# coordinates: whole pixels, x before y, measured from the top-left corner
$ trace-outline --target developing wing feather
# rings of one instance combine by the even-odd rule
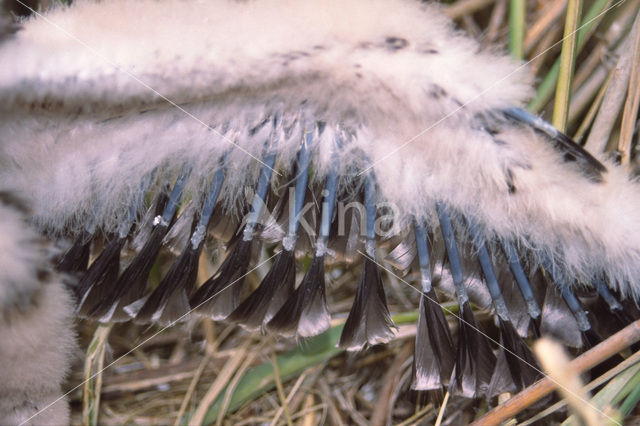
[[[116,0],[108,2],[79,2],[30,20],[0,45],[0,162],[0,181],[32,204],[34,225],[51,238],[82,236],[89,224],[107,235],[116,235],[134,200],[140,200],[141,184],[152,175],[159,183],[179,175],[182,183],[167,217],[155,224],[138,257],[119,277],[115,289],[103,305],[94,306],[95,316],[108,320],[127,294],[126,303],[142,300],[150,270],[178,205],[201,195],[216,172],[224,168],[224,179],[216,205],[221,214],[213,221],[234,223],[248,210],[241,233],[219,271],[191,294],[195,258],[190,258],[186,282],[176,279],[182,302],[175,307],[169,303],[171,273],[141,321],[160,316],[167,305],[182,313],[188,296],[193,308],[214,319],[251,319],[251,325],[302,336],[325,330],[329,323],[325,299],[324,260],[345,255],[326,249],[345,239],[349,248],[366,249],[362,290],[342,341],[348,349],[385,341],[393,337],[375,250],[388,236],[380,224],[393,225],[391,234],[406,235],[414,222],[424,224],[434,246],[459,238],[461,247],[507,248],[508,266],[499,255],[487,262],[504,263],[499,271],[513,271],[526,299],[527,313],[536,331],[549,305],[539,295],[557,290],[527,287],[527,282],[547,263],[570,286],[606,278],[606,285],[621,295],[637,299],[640,274],[640,189],[624,170],[597,153],[589,154],[566,137],[521,109],[532,92],[526,69],[508,57],[480,48],[477,43],[457,32],[436,7],[409,0],[313,1],[271,0],[247,2],[137,1]],[[291,256],[300,252],[298,233],[306,232],[316,244],[311,271],[289,299],[278,293],[283,305],[252,316],[246,309],[267,297],[258,292],[243,305],[240,287],[227,288],[245,279],[259,235],[264,207],[274,203],[268,188],[278,174],[288,177],[304,147],[310,154],[309,187],[328,189],[331,208],[323,206],[320,230],[305,225],[305,209],[298,206],[289,213],[293,234],[279,237],[286,252],[261,290],[280,287],[274,274],[285,274],[287,289],[294,274]],[[453,261],[451,247],[436,260],[441,288],[455,289],[462,312],[461,330],[457,361],[444,363],[458,394],[472,397],[490,394],[509,379],[491,372],[496,356],[478,331],[469,301],[503,310],[499,288],[485,286],[474,249],[462,252],[463,262]],[[520,335],[528,331],[514,328],[515,314],[503,327],[503,336],[518,353],[527,353]],[[438,311],[424,317],[441,323],[428,329],[429,337],[449,340]],[[517,387],[526,386],[537,374],[531,371],[516,379]],[[354,203],[348,214],[333,206],[337,199]],[[449,381],[430,372],[429,389]],[[392,219],[379,221],[382,210],[382,202],[393,212]],[[365,179],[369,179],[366,207],[359,202]],[[563,304],[556,310],[559,319],[573,315]],[[378,330],[357,325],[364,315]],[[353,218],[346,229],[335,224],[343,217]],[[307,181],[293,199],[304,200]],[[471,242],[466,223],[477,224]],[[162,186],[157,184],[144,193],[157,194]],[[375,295],[375,307],[363,302]],[[116,319],[127,319],[128,315],[118,310]],[[245,201],[248,187],[256,193]]]

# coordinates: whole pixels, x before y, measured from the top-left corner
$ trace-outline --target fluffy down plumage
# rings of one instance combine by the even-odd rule
[[[61,388],[62,383],[69,370],[75,347],[72,314],[72,301],[67,289],[63,285],[58,275],[53,273],[44,245],[38,236],[26,223],[24,207],[15,197],[7,193],[0,193],[0,214],[2,218],[0,225],[0,308],[0,376],[0,416],[3,424],[59,425],[69,422],[69,409]]]
[[[99,233],[113,241],[99,276],[79,293],[82,304],[89,290],[99,293],[102,306],[84,306],[84,314],[106,321],[128,319],[142,310],[144,318],[170,323],[191,307],[216,319],[229,318],[304,337],[323,331],[329,324],[324,291],[324,259],[337,254],[349,258],[357,247],[367,255],[345,346],[351,349],[387,340],[393,333],[376,259],[376,244],[389,236],[379,233],[375,204],[392,210],[392,229],[408,246],[404,267],[420,262],[423,293],[433,295],[432,284],[457,295],[465,322],[474,324],[468,297],[481,306],[494,305],[507,353],[498,353],[498,362],[507,363],[513,376],[510,385],[525,386],[537,377],[534,370],[518,373],[512,351],[530,360],[520,336],[526,336],[530,321],[514,314],[514,305],[528,307],[531,319],[538,321],[545,300],[544,269],[569,300],[570,289],[602,281],[622,296],[638,299],[640,271],[640,189],[625,171],[606,158],[596,159],[553,129],[519,110],[532,92],[526,68],[502,54],[484,49],[454,30],[436,7],[410,0],[314,1],[121,1],[80,2],[25,22],[21,30],[0,44],[0,183],[29,199],[35,226],[52,238],[77,238],[75,257],[83,271],[91,238]],[[448,351],[422,354],[447,370],[440,375],[422,364],[415,371],[432,371],[416,382],[430,388],[453,382],[463,396],[493,395],[504,379],[490,373],[497,359],[488,345],[459,346],[456,365],[444,360],[454,345],[441,314],[432,311],[433,297],[422,300],[420,334],[447,344]],[[246,212],[251,212],[219,272],[192,296],[195,267],[210,216],[206,206],[217,206],[212,221],[236,224]],[[283,242],[283,253],[273,269],[287,279],[281,287],[274,271],[255,294],[277,294],[257,319],[250,308],[261,300],[249,300],[239,312],[241,290],[226,288],[242,278],[259,240],[269,239]],[[165,281],[151,297],[145,289],[149,271],[159,251],[178,227],[187,238],[177,245],[181,263],[172,270],[172,280],[182,267],[189,273],[173,288]],[[280,227],[258,220],[259,206],[285,210],[268,188],[273,177],[293,186],[287,224]],[[333,208],[336,199],[363,202],[365,214],[343,235],[333,235],[332,218],[345,212]],[[314,245],[313,266],[291,299],[294,252],[309,249],[303,230]],[[302,230],[302,202],[322,191],[326,206],[319,209],[318,226]],[[120,265],[119,251],[137,226],[140,255],[128,265]],[[536,295],[513,296],[518,264],[524,264]],[[568,343],[579,346],[590,327],[577,307],[573,326],[579,334]],[[154,225],[142,219],[144,194],[156,196],[148,215]],[[223,170],[224,183],[207,197],[212,177]],[[175,219],[179,200],[193,199],[193,207]],[[429,233],[432,255],[415,242]],[[475,342],[480,335],[463,325],[460,334]],[[164,181],[178,179],[170,197]],[[459,247],[463,261],[453,261]],[[453,223],[449,235],[444,222]]]
[[[229,173],[222,197],[229,206],[243,192],[238,189],[254,182],[266,134],[247,132],[278,110],[285,117],[277,149],[279,163],[285,167],[293,161],[303,118],[327,122],[326,131],[314,145],[315,178],[320,181],[326,173],[338,127],[350,133],[349,143],[342,146],[340,168],[372,165],[379,187],[379,200],[396,204],[403,218],[413,215],[433,221],[433,202],[438,199],[481,223],[487,239],[527,239],[526,246],[544,252],[566,269],[568,276],[586,279],[603,274],[624,294],[638,293],[633,283],[640,274],[640,242],[635,221],[640,210],[638,188],[622,170],[609,163],[602,183],[593,183],[567,164],[546,139],[527,128],[495,120],[496,112],[512,106],[521,106],[531,92],[525,70],[509,58],[479,49],[475,42],[456,33],[435,8],[412,2],[261,2],[163,3],[135,2],[82,3],[47,14],[47,18],[29,21],[0,51],[0,94],[2,98],[2,181],[32,198],[37,225],[56,231],[78,228],[90,216],[110,230],[145,174],[157,168],[177,171],[185,162],[193,165],[195,183],[212,174],[221,156],[232,148],[230,167],[244,173]]]

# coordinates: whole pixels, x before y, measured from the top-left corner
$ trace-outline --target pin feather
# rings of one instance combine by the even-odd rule
[[[325,286],[333,263],[361,263],[361,274],[350,284],[357,290],[338,343],[342,349],[357,350],[392,340],[395,328],[388,305],[382,252],[395,240],[387,258],[418,285],[419,300],[412,387],[418,390],[448,390],[456,397],[489,399],[502,392],[524,389],[540,376],[525,339],[551,333],[573,347],[591,346],[602,340],[580,299],[580,291],[590,291],[622,327],[638,314],[622,308],[640,297],[640,187],[627,171],[600,153],[590,153],[548,123],[523,109],[533,90],[526,67],[504,55],[485,49],[453,28],[438,7],[411,0],[337,0],[187,1],[116,0],[105,2],[79,2],[24,21],[17,32],[0,32],[0,181],[4,189],[20,195],[31,208],[30,227],[70,250],[58,257],[57,270],[76,282],[77,313],[99,321],[172,324],[192,314],[304,339],[324,332],[332,325]],[[214,252],[220,267],[197,288],[199,259]],[[458,330],[453,336],[439,300],[458,300]],[[491,343],[476,308],[496,316],[500,342]],[[234,238],[219,241],[227,253],[208,250],[218,227],[238,227]],[[278,253],[252,289],[257,254]],[[150,279],[155,264],[169,251],[172,261],[159,280]],[[273,210],[283,211],[282,180],[290,208],[269,218]],[[320,213],[318,226],[308,216]]]

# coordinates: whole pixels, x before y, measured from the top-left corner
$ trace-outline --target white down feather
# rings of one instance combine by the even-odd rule
[[[624,171],[608,161],[603,183],[593,183],[568,164],[546,139],[528,129],[504,121],[493,136],[479,125],[478,117],[492,117],[496,110],[523,105],[532,91],[526,70],[503,54],[481,50],[476,43],[455,31],[437,8],[409,0],[315,1],[122,1],[80,2],[26,22],[23,29],[0,46],[0,182],[30,199],[38,226],[56,234],[81,226],[90,217],[108,229],[114,229],[145,175],[158,168],[173,174],[186,163],[193,165],[192,192],[215,171],[219,159],[233,146],[223,198],[229,206],[256,179],[269,126],[252,135],[249,130],[278,111],[285,123],[277,149],[279,164],[286,168],[294,160],[305,118],[328,122],[326,131],[314,146],[315,178],[321,180],[330,163],[336,133],[344,129],[350,136],[339,152],[341,168],[373,165],[381,200],[395,203],[404,219],[411,215],[426,218],[434,227],[433,202],[441,199],[455,212],[475,218],[489,240],[513,239],[537,253],[543,252],[578,280],[606,275],[611,285],[637,297],[640,291],[634,283],[640,278],[640,190]],[[511,195],[505,178],[509,172],[517,191]]]

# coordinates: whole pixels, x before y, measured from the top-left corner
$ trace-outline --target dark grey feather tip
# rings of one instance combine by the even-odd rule
[[[518,392],[532,384],[541,377],[540,369],[535,358],[526,343],[517,332],[510,321],[502,319],[498,317],[501,336],[507,363],[514,383]]]
[[[282,250],[277,256],[270,270],[264,278],[259,286],[229,315],[228,320],[237,322],[249,329],[258,329],[265,322],[269,321],[282,306],[294,290],[295,282],[295,257],[293,252],[288,250]]]
[[[201,252],[201,247],[196,249],[189,246],[173,264],[168,272],[156,289],[152,292],[141,307],[137,310],[136,302],[125,307],[125,311],[134,318],[134,322],[144,324],[155,322],[166,324],[184,319],[190,309],[188,298],[194,288],[198,270],[198,262]]]
[[[454,394],[468,398],[474,398],[487,395],[496,364],[496,358],[488,343],[485,335],[481,333],[468,301],[460,305],[458,347],[454,371],[452,378],[451,387]]]
[[[424,320],[419,317],[416,337],[414,355],[412,366],[412,378],[411,389],[419,391],[436,390],[443,388],[444,383],[441,377],[441,369],[435,354],[434,347],[430,341],[426,325]]]
[[[90,251],[93,235],[84,230],[83,230],[72,246],[61,258],[55,267],[61,272],[73,274],[76,273],[82,273],[86,271],[89,263]]]
[[[366,256],[364,262],[363,271],[357,291],[356,296],[343,330],[338,346],[350,351],[360,350],[367,345],[374,345],[388,342],[394,335],[392,328],[395,328],[388,309],[380,272],[376,263],[370,257]]]
[[[543,305],[540,323],[540,331],[542,335],[547,335],[559,340],[566,345],[571,347],[578,348],[582,347],[583,343],[583,336],[575,317],[557,290],[554,285],[548,285],[547,288]]]
[[[118,275],[120,271],[120,252],[126,241],[125,237],[111,242],[107,246],[93,263],[80,282],[80,286],[76,294],[78,302],[77,312],[81,317],[99,320],[108,321],[110,317],[109,313],[118,301],[118,292],[124,290],[117,287]],[[148,240],[153,229],[153,218],[162,213],[169,199],[166,193],[166,188],[163,188],[154,199],[138,226],[138,233],[135,239],[139,239],[138,246],[140,251]],[[131,243],[130,246],[135,247],[137,243]]]
[[[125,242],[125,238],[117,238],[109,243],[101,253],[94,261],[81,279],[76,290],[76,295],[77,305],[76,312],[81,317],[89,317],[89,313],[95,309],[102,302],[112,290],[112,285],[118,278],[120,263],[120,252]]]
[[[153,230],[146,244],[118,279],[107,298],[89,314],[91,317],[96,318],[103,322],[109,321],[118,322],[128,321],[131,317],[122,308],[143,297],[147,284],[147,279],[160,250],[162,241],[167,231],[167,227],[162,225],[157,225]]]
[[[315,256],[300,285],[290,296],[274,316],[266,325],[267,331],[287,336],[309,337],[317,335],[327,330],[330,325],[330,316],[326,302],[324,272],[324,256]]]
[[[506,392],[513,393],[517,392],[516,386],[513,380],[506,358],[504,349],[500,348],[497,355],[496,365],[486,397],[490,399]]]
[[[248,240],[240,239],[235,245],[225,259],[218,272],[211,277],[197,290],[190,300],[190,307],[199,313],[207,316],[214,320],[220,320],[225,319],[237,308],[240,295],[242,291],[244,279],[251,258],[252,240]]]
[[[437,296],[432,288],[430,292],[422,295],[416,337],[413,367],[413,377],[412,390],[426,390],[439,389],[449,384],[455,361],[455,351],[453,342],[446,319],[438,301]]]

